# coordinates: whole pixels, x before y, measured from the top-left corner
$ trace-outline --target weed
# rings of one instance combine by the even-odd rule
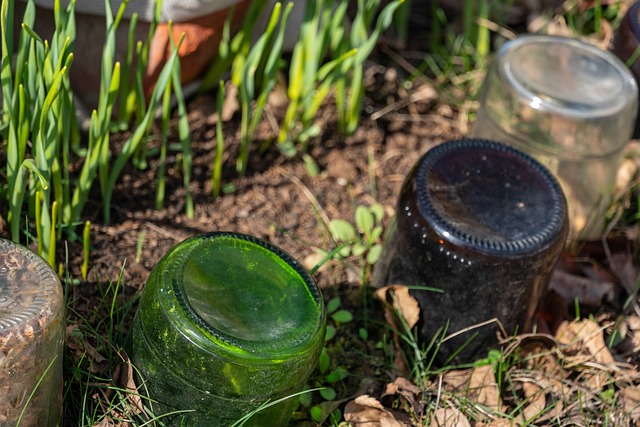
[[[104,202],[104,218],[108,222],[110,217],[111,197],[116,180],[125,164],[140,146],[149,128],[162,93],[173,79],[173,92],[178,100],[179,126],[178,130],[183,153],[183,177],[187,193],[186,208],[188,216],[192,215],[193,209],[189,191],[191,161],[188,123],[186,119],[186,109],[179,83],[179,69],[175,51],[161,75],[149,106],[122,152],[117,154],[114,164],[110,165],[112,154],[109,145],[112,118],[118,95],[125,96],[126,92],[120,63],[114,62],[115,50],[115,33],[122,19],[127,2],[123,2],[114,17],[109,3],[105,2],[106,37],[102,55],[100,89],[97,109],[92,111],[86,148],[82,149],[79,142],[79,131],[68,72],[75,58],[71,50],[75,36],[75,23],[74,0],[64,10],[57,0],[54,7],[55,29],[51,42],[42,39],[32,30],[35,20],[35,2],[31,0],[26,6],[16,51],[13,51],[14,2],[3,0],[0,19],[2,51],[2,68],[0,72],[3,99],[2,136],[7,145],[6,156],[7,185],[0,196],[7,201],[7,215],[12,240],[19,243],[22,239],[21,230],[24,207],[28,205],[26,225],[33,224],[38,241],[39,253],[55,265],[56,242],[61,236],[60,231],[65,230],[72,236],[82,216],[94,179],[97,174]],[[140,94],[141,80],[137,75],[138,82],[127,96],[130,100],[123,104],[125,118],[131,115],[130,104],[144,102],[140,95],[131,99],[131,93]],[[79,175],[74,179],[69,172],[74,153],[82,157]]]
[[[362,272],[363,283],[368,283],[371,270],[371,266],[377,262],[382,252],[381,238],[382,232],[382,222],[384,215],[384,210],[381,205],[375,204],[369,207],[362,205],[357,206],[354,217],[355,225],[343,219],[334,219],[329,224],[329,228],[332,233],[334,239],[337,243],[346,244],[336,255],[341,258],[345,258],[351,255],[357,257],[360,261]]]
[[[216,150],[213,162],[213,171],[211,181],[213,197],[216,198],[220,195],[221,191],[222,171],[222,163],[224,151],[224,139],[222,127],[222,118],[221,114],[225,95],[225,88],[224,83],[221,79],[219,86],[217,97],[217,106],[218,116],[216,124]]]
[[[284,38],[284,32],[288,18],[294,3],[289,3],[281,13],[281,3],[276,3],[265,31],[259,38],[243,60],[235,62],[231,73],[239,73],[242,77],[236,82],[240,97],[242,113],[241,118],[241,141],[236,170],[243,176],[246,171],[250,146],[253,140],[256,128],[261,119],[269,94],[275,86],[277,74],[283,65],[281,57]],[[239,63],[242,67],[240,72],[235,68]],[[279,29],[276,35],[278,25]]]
[[[341,74],[337,79],[335,92],[338,115],[338,125],[341,132],[346,135],[353,134],[358,127],[364,94],[364,85],[363,81],[365,60],[370,56],[380,36],[393,22],[394,12],[403,5],[404,0],[391,1],[381,10],[374,27],[373,23],[380,4],[379,0],[372,1],[358,0],[357,4],[358,8],[349,35],[339,38],[334,36],[331,43],[338,43],[332,47],[340,54],[344,54],[353,49],[358,50],[355,55],[347,59],[345,65],[347,72]]]
[[[304,395],[300,396],[299,400],[306,413],[304,414],[315,422],[322,423],[329,418],[333,426],[341,419],[342,414],[335,404],[339,396],[336,386],[344,381],[349,375],[349,369],[336,363],[330,356],[336,346],[332,345],[332,341],[335,340],[337,329],[353,321],[353,316],[351,312],[341,307],[341,297],[335,297],[327,302],[326,308],[328,317],[330,321],[327,326],[327,330],[325,338],[325,346],[320,355],[316,371],[309,383],[314,388]],[[314,394],[310,391],[317,391],[321,401],[314,404]]]

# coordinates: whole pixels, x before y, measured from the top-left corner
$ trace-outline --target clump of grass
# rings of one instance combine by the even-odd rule
[[[68,71],[73,62],[72,46],[76,35],[74,1],[64,10],[58,0],[54,4],[55,31],[50,41],[41,39],[32,28],[36,20],[35,1],[27,2],[15,53],[13,40],[14,10],[14,2],[3,0],[0,18],[2,61],[0,76],[2,82],[3,110],[1,132],[6,145],[6,186],[0,192],[0,196],[5,200],[11,238],[15,242],[23,241],[23,230],[35,229],[39,253],[55,265],[56,241],[61,238],[61,230],[73,235],[76,226],[80,224],[94,179],[98,177],[104,204],[104,220],[109,223],[113,189],[124,166],[142,145],[165,90],[171,90],[178,101],[179,124],[178,131],[182,149],[184,186],[187,190],[186,210],[188,217],[194,213],[189,190],[191,162],[189,132],[184,99],[180,86],[176,46],[160,77],[147,109],[138,107],[138,125],[120,153],[113,153],[109,145],[114,110],[119,95],[127,100],[120,103],[124,117],[131,117],[133,104],[145,104],[141,89],[141,69],[137,70],[136,83],[131,91],[124,82],[120,63],[115,61],[115,33],[122,20],[127,2],[123,2],[114,17],[109,2],[105,2],[106,37],[102,55],[99,99],[97,107],[91,114],[86,147],[82,147]],[[77,177],[70,176],[72,162],[79,162],[81,166]],[[143,54],[145,50],[139,43],[138,51]],[[129,46],[133,46],[131,29]]]
[[[289,105],[280,128],[278,139],[279,146],[284,155],[293,156],[297,151],[297,144],[300,144],[301,151],[305,153],[308,140],[319,135],[320,129],[314,122],[317,113],[324,100],[331,94],[335,95],[338,108],[339,130],[344,134],[354,133],[359,123],[361,105],[364,94],[363,73],[364,61],[370,56],[381,33],[392,24],[395,11],[404,1],[397,0],[389,3],[379,12],[380,1],[368,2],[358,1],[358,9],[350,31],[346,30],[344,22],[348,5],[348,1],[321,1],[308,3],[304,20],[300,29],[300,38],[294,47],[290,63],[288,89]],[[380,12],[373,30],[371,30],[375,15]]]
[[[234,63],[232,73],[241,76],[235,83],[238,88],[242,112],[241,119],[241,140],[236,169],[241,175],[245,174],[248,161],[250,146],[253,141],[256,128],[262,117],[268,96],[275,86],[277,74],[283,65],[281,57],[284,38],[284,31],[294,3],[288,3],[283,12],[281,3],[276,3],[265,31],[258,39],[255,44],[249,51],[245,58]],[[275,32],[279,26],[279,32]],[[241,65],[241,69],[235,68]]]
[[[50,235],[55,234],[56,224],[51,204],[57,200],[63,214],[68,206],[62,202],[64,195],[68,193],[67,183],[63,180],[63,172],[69,166],[59,156],[59,139],[66,139],[67,149],[71,135],[69,131],[73,116],[73,101],[70,94],[67,71],[73,60],[73,55],[70,51],[70,43],[74,33],[75,23],[69,16],[74,3],[64,12],[58,1],[55,15],[56,29],[51,43],[42,40],[31,30],[35,17],[35,5],[31,1],[27,5],[18,43],[18,52],[13,51],[13,32],[14,12],[12,1],[3,0],[1,8],[0,27],[2,42],[2,68],[0,72],[3,100],[3,139],[7,142],[6,161],[7,186],[2,196],[8,203],[8,218],[12,240],[20,243],[21,237],[23,202],[27,199],[32,217],[37,211],[38,221],[35,225],[41,254],[49,260],[52,251]],[[15,71],[11,69],[15,53]]]

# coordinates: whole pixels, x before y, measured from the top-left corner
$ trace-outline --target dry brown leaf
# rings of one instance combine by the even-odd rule
[[[600,389],[606,384],[611,381],[611,373],[615,371],[615,361],[610,351],[606,345],[603,334],[603,329],[596,322],[587,319],[573,322],[563,322],[558,329],[556,335],[558,339],[562,344],[566,344],[567,361],[574,365],[588,365],[590,369],[584,370],[584,378],[590,387],[596,389]]]
[[[492,366],[488,365],[473,368],[470,380],[470,394],[473,396],[477,396],[476,401],[480,404],[497,411],[500,407],[500,400],[498,387]]]
[[[79,331],[79,326],[74,324],[66,327],[65,336],[65,343],[69,350],[73,352],[75,357],[79,360],[85,358],[89,363],[88,370],[93,373],[99,373],[104,372],[107,366],[107,359],[88,342],[82,338],[85,336]]]
[[[405,378],[403,377],[397,377],[392,383],[388,383],[382,396],[383,397],[397,394],[401,395],[410,401],[414,401],[416,397],[421,391],[417,386]]]
[[[636,386],[634,387],[627,387],[623,389],[618,392],[619,396],[619,401],[625,413],[627,413],[634,422],[640,421],[640,387]]]
[[[419,413],[418,407],[420,402],[418,396],[422,391],[414,384],[405,378],[403,377],[398,377],[393,382],[386,385],[385,390],[381,397],[382,398],[389,396],[400,395],[408,402],[415,414]]]
[[[471,427],[470,423],[466,417],[458,408],[448,407],[439,407],[435,412],[432,419],[430,426],[433,427]]]
[[[383,396],[401,393],[402,394],[406,392],[413,394],[419,394],[420,390],[417,386],[410,381],[403,377],[398,377],[391,383],[387,384],[385,392],[384,391]]]
[[[464,392],[466,398],[470,400],[495,410],[499,409],[501,403],[498,388],[493,369],[490,365],[487,365],[465,370],[456,370],[446,372],[443,377],[443,382],[447,385],[449,390],[453,392]]]
[[[574,275],[564,271],[556,269],[552,274],[549,285],[549,290],[553,290],[562,297],[565,302],[569,305],[573,304],[577,300],[581,305],[595,308],[601,306],[603,302],[612,302],[615,296],[615,288],[613,283],[608,281],[605,282],[581,276]]]
[[[92,427],[113,427],[117,426],[114,420],[109,417],[105,417],[98,422],[93,424]],[[122,425],[124,427],[130,425],[130,423],[121,423],[117,425]]]
[[[119,370],[117,378],[114,374],[115,383],[122,389],[124,389],[128,392],[127,399],[131,407],[134,412],[140,414],[144,412],[142,399],[138,393],[133,373],[134,373],[134,369],[128,356],[126,353],[122,352],[123,362],[118,366]]]
[[[562,401],[573,402],[575,390],[571,385],[571,381],[567,381],[569,374],[560,368],[555,371],[547,371],[542,366],[535,368],[527,368],[513,372],[511,380],[514,384],[521,383],[528,404],[534,399],[539,399],[539,404],[543,405],[542,408],[547,404],[547,396],[552,396],[553,403],[545,408],[544,414],[537,418],[535,422],[540,423],[545,420],[552,420],[562,416],[562,411],[564,406]],[[532,413],[521,419],[528,419],[537,413],[531,409]],[[535,395],[535,390],[539,390],[544,399]],[[563,372],[561,377],[557,372]]]
[[[389,304],[400,314],[401,314],[409,329],[413,328],[419,319],[420,313],[420,308],[416,299],[411,296],[407,287],[403,285],[390,285],[376,290],[376,295],[384,304]]]
[[[553,373],[559,374],[561,370],[561,367],[558,363],[555,348],[551,349],[544,343],[540,342],[532,341],[521,346],[520,351],[520,355],[523,360],[526,360],[526,367],[530,369],[540,370],[550,374]]]
[[[454,370],[448,371],[444,374],[443,378],[443,382],[448,385],[452,391],[460,391],[468,388],[469,380],[471,375],[472,369],[465,369],[463,370]]]
[[[585,320],[570,322],[563,322],[556,333],[556,337],[561,344],[567,345],[568,349],[571,353],[584,354],[588,355],[591,361],[607,365],[614,363],[614,359],[605,342],[603,334],[603,329],[595,322],[586,318]]]
[[[636,315],[630,315],[626,320],[625,325],[627,330],[625,335],[625,339],[619,347],[620,350],[625,352],[632,353],[637,353],[640,349],[640,318]]]
[[[398,285],[391,285],[376,290],[376,297],[381,300],[384,305],[384,313],[385,319],[393,331],[394,353],[393,372],[395,376],[408,376],[409,370],[406,364],[404,354],[400,337],[397,331],[404,329],[397,326],[398,314],[402,317],[407,326],[411,328],[416,324],[419,319],[419,306],[416,300],[410,295],[406,286]]]
[[[357,396],[356,399],[347,403],[344,414],[345,421],[361,427],[405,427],[405,424],[398,421],[392,413],[384,408],[382,404],[376,399],[368,395]]]
[[[526,401],[528,402],[523,411],[523,417],[525,421],[534,421],[543,414],[546,404],[546,397],[543,388],[532,382],[524,382],[522,386]]]

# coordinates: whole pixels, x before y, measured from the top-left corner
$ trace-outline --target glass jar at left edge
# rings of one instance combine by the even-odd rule
[[[63,380],[63,356],[65,324],[65,308],[62,286],[58,277],[46,261],[27,248],[0,238],[0,426],[16,426],[19,420],[21,426],[53,427],[61,424]]]

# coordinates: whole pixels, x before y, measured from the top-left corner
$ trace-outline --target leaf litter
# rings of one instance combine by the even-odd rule
[[[432,370],[424,377],[399,376],[385,386],[379,396],[367,396],[368,401],[387,403],[384,407],[372,406],[385,420],[395,414],[384,410],[398,408],[411,417],[411,426],[475,426],[490,427],[532,425],[540,426],[563,425],[587,426],[591,425],[640,426],[640,374],[638,370],[640,351],[640,311],[635,299],[638,277],[635,230],[623,230],[601,242],[585,242],[576,255],[569,256],[567,252],[553,274],[547,297],[538,312],[538,331],[502,339],[502,349],[492,357],[479,361],[472,367],[446,367]],[[419,315],[419,305],[402,285],[394,285],[375,292],[385,307],[385,318],[393,330],[399,330],[398,324],[415,325]],[[397,335],[394,339],[396,353],[405,351]],[[404,365],[396,374],[408,374]],[[395,354],[394,360],[404,360],[404,355]]]

